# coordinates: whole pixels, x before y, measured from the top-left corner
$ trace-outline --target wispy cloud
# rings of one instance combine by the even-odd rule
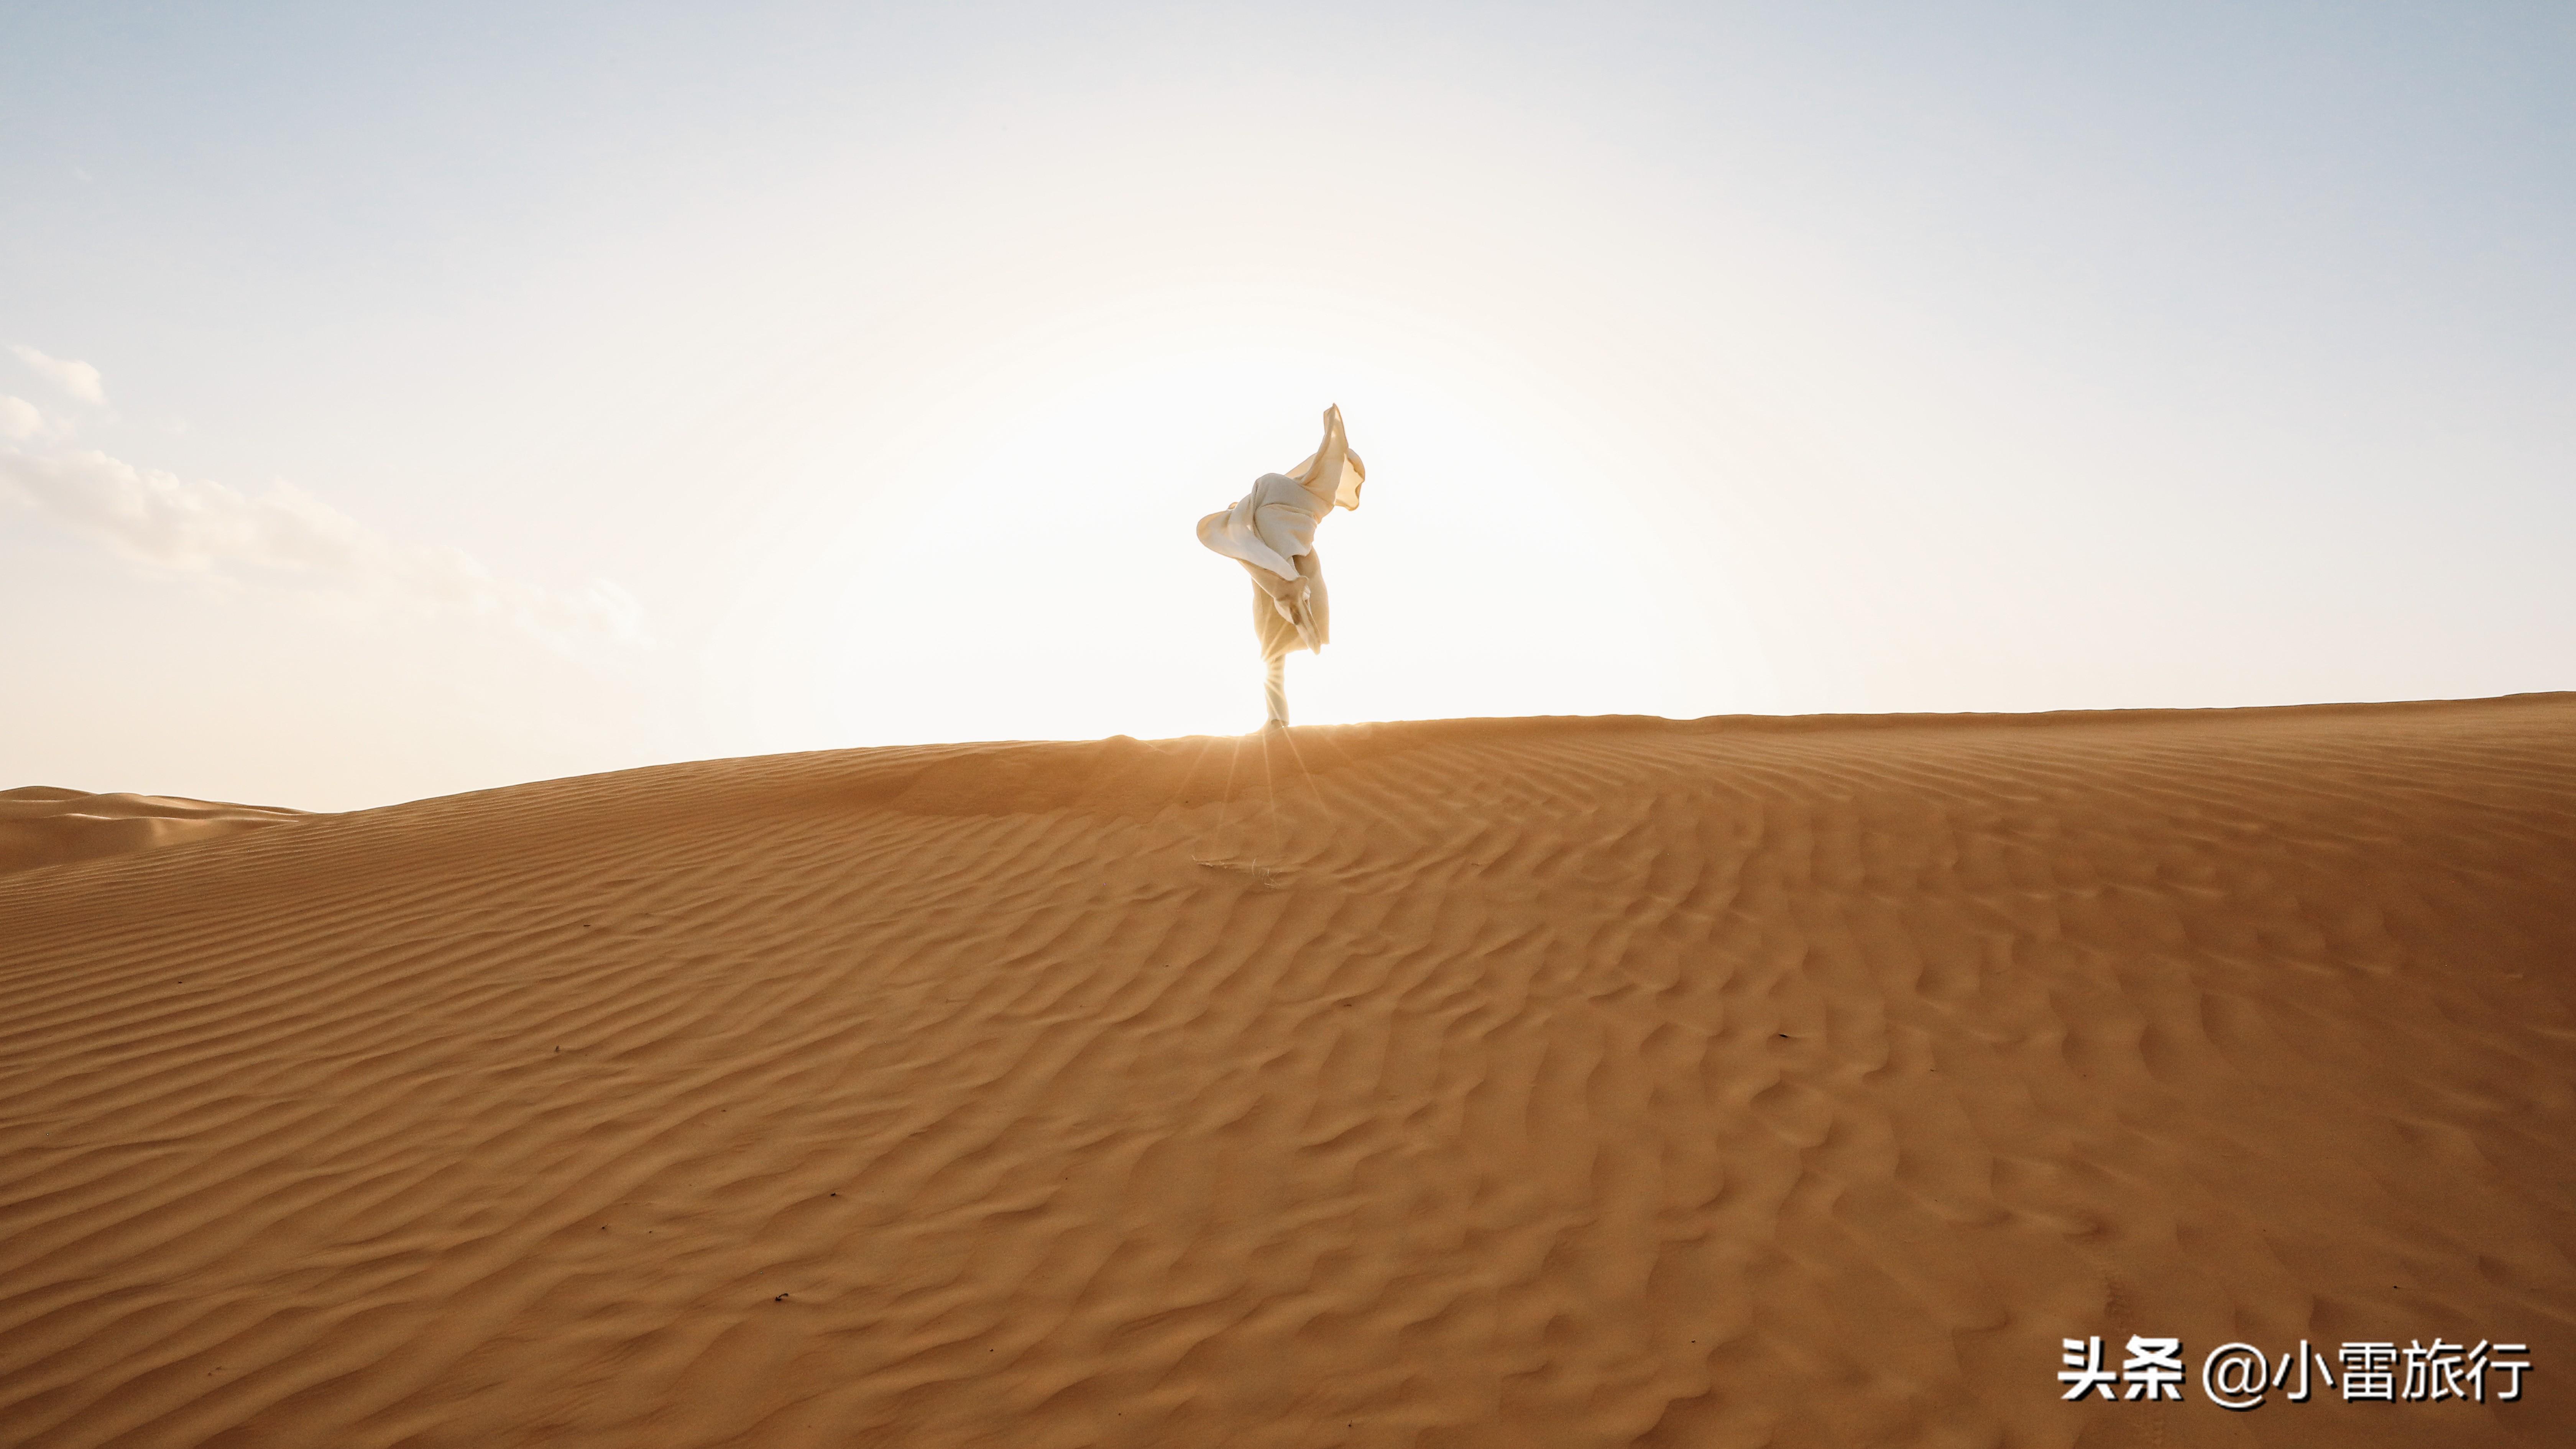
[[[36,456],[0,448],[0,497],[11,497],[65,527],[94,539],[130,560],[178,573],[287,582],[345,597],[503,621],[568,654],[607,644],[630,648],[651,647],[640,604],[615,583],[600,578],[571,591],[547,589],[498,576],[472,556],[451,547],[399,544],[305,491],[281,481],[255,497],[213,481],[188,481],[166,472],[140,469],[96,450]]]
[[[29,441],[46,435],[52,431],[44,412],[32,403],[14,396],[0,395],[0,437],[15,441]]]
[[[86,362],[55,358],[29,345],[13,344],[10,349],[28,367],[56,383],[75,399],[99,406],[106,405],[101,374],[96,367]]]

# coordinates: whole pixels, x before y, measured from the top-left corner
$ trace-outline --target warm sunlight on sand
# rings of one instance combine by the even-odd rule
[[[1463,721],[1298,730],[1271,738],[922,747],[713,762],[555,782],[269,826],[227,840],[0,876],[0,1425],[46,1446],[1464,1446],[2057,1444],[2541,1445],[2569,1425],[2567,1203],[2574,1199],[2576,696],[2445,704],[2032,717]],[[2063,1403],[2061,1339],[2177,1335],[2192,1364],[2225,1342],[2526,1341],[2535,1366],[2518,1402],[2272,1402],[2242,1417],[2207,1403]]]
[[[2576,6],[1556,3],[274,3],[0,6],[0,1449],[2538,1449],[2576,1443],[2576,693],[2576,64]]]

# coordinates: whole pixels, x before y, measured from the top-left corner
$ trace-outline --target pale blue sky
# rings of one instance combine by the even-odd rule
[[[1338,642],[1294,671],[1300,716],[2057,708],[2457,696],[2570,687],[2576,650],[2576,10],[2530,5],[1029,7],[163,6],[15,5],[0,11],[0,349],[0,779],[336,808],[662,759],[911,740],[1236,730],[1259,718],[1241,580],[1190,540],[1190,520],[1311,447],[1316,412],[1338,400],[1373,471],[1368,506],[1325,527]]]

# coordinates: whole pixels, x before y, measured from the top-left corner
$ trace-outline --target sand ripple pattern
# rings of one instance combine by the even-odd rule
[[[2554,1443],[2576,1416],[2576,696],[2456,704],[2007,718],[1470,721],[1322,729],[1263,739],[924,747],[713,762],[554,782],[274,826],[179,851],[32,869],[0,879],[0,1443],[15,1446],[1589,1446]],[[2519,1405],[2100,1406],[2056,1402],[2057,1339],[2136,1332],[2219,1341],[2526,1338],[2540,1366]]]

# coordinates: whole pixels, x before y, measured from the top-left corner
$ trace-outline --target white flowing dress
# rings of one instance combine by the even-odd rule
[[[1261,475],[1247,494],[1225,510],[1202,517],[1196,529],[1204,546],[1241,564],[1254,582],[1254,624],[1269,675],[1269,714],[1273,723],[1286,724],[1283,663],[1286,653],[1302,648],[1318,652],[1329,639],[1329,605],[1314,537],[1317,524],[1336,507],[1357,509],[1366,472],[1361,458],[1349,448],[1337,406],[1324,413],[1324,439],[1316,452],[1287,472]]]

